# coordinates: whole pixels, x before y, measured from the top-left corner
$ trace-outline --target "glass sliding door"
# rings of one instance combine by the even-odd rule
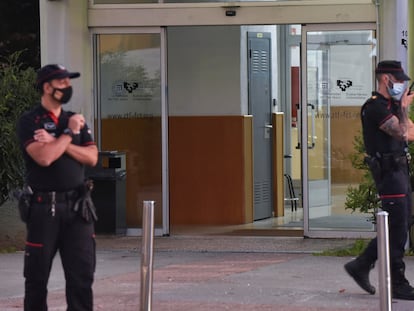
[[[374,78],[375,58],[375,33],[373,25],[309,25],[302,28],[302,45],[305,49],[302,55],[302,84],[307,88],[303,88],[301,109],[302,135],[303,196],[304,208],[304,226],[305,236],[335,236],[338,231],[341,236],[352,235],[353,231],[357,236],[362,232],[372,232],[374,228],[370,220],[371,214],[351,213],[350,209],[344,209],[348,188],[359,185],[363,173],[352,166],[351,155],[355,153],[355,140],[361,133],[361,128],[359,112],[362,105],[371,95],[371,91],[375,88]]]
[[[166,161],[163,150],[165,150],[166,124],[164,94],[162,86],[164,82],[163,73],[163,34],[159,28],[152,31],[129,33],[100,33],[95,35],[96,83],[98,91],[97,98],[97,117],[96,121],[100,150],[121,152],[125,154],[126,161],[126,214],[127,234],[139,236],[142,223],[142,211],[143,201],[150,200],[155,202],[155,225],[157,234],[168,234],[168,218],[166,196]]]

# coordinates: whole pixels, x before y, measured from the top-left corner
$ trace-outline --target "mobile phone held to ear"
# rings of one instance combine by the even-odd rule
[[[409,90],[408,94],[412,94],[414,91],[414,82],[412,82],[409,88]]]

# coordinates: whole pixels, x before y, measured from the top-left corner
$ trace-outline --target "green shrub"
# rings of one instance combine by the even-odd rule
[[[357,186],[349,186],[347,190],[347,196],[345,202],[345,209],[349,209],[353,212],[358,211],[362,213],[367,213],[372,214],[372,222],[375,222],[376,214],[377,211],[380,206],[380,201],[377,194],[376,187],[368,167],[364,162],[365,151],[362,137],[362,133],[354,138],[354,148],[355,152],[350,156],[352,165],[355,169],[364,171],[361,183]]]
[[[368,240],[360,239],[356,239],[354,243],[347,247],[343,248],[327,250],[320,253],[316,253],[313,255],[318,256],[335,256],[339,257],[354,256],[359,256],[367,246],[369,241]]]
[[[375,184],[368,167],[364,162],[365,151],[363,141],[362,134],[360,131],[359,135],[354,137],[354,152],[350,157],[353,168],[363,171],[363,177],[361,182],[357,187],[349,186],[347,190],[347,194],[345,204],[345,209],[349,209],[353,212],[358,211],[362,213],[368,213],[372,214],[372,222],[375,223],[377,210],[382,206],[376,190]],[[409,166],[410,176],[410,180],[412,187],[414,184],[414,160],[411,160]],[[408,149],[409,152],[413,157],[414,153],[414,144],[409,142]],[[410,109],[410,119],[414,121],[414,110]]]
[[[0,131],[1,135],[0,144],[0,205],[9,199],[11,191],[22,185],[24,170],[23,161],[17,140],[16,131],[16,123],[21,114],[35,104],[39,99],[39,95],[34,87],[36,76],[35,70],[32,68],[22,69],[23,65],[19,61],[22,52],[17,52],[7,57],[0,59]]]

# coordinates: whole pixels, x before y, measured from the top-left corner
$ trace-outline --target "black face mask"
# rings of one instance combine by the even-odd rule
[[[65,88],[53,88],[53,92],[52,94],[53,98],[60,102],[60,103],[65,104],[71,99],[73,91],[72,86],[69,86]]]

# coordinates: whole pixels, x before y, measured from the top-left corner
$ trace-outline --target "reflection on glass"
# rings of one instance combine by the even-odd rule
[[[160,34],[102,34],[97,37],[100,93],[98,105],[101,117],[101,150],[116,150],[126,152],[127,186],[127,227],[141,227],[142,205],[143,200],[156,200],[156,225],[162,225],[162,196],[161,103],[160,74],[161,70],[160,47]]]
[[[292,36],[296,36],[301,35],[301,25],[289,25],[289,34]]]
[[[160,116],[161,111],[160,102],[160,49],[156,42],[152,41],[159,39],[152,37],[155,35],[100,35],[100,69],[101,75],[100,79],[101,85],[101,113],[103,118],[117,118],[151,116]]]
[[[323,230],[327,229],[364,231],[372,230],[373,226],[367,219],[371,215],[356,215],[345,209],[344,205],[348,186],[357,184],[361,181],[362,173],[352,167],[351,156],[354,152],[354,138],[359,135],[361,126],[359,115],[360,108],[370,95],[373,87],[373,35],[373,31],[322,31],[320,32],[308,32],[307,37],[307,61],[308,71],[307,75],[308,83],[307,87],[308,121],[308,165],[309,187],[309,224],[311,230]]]

